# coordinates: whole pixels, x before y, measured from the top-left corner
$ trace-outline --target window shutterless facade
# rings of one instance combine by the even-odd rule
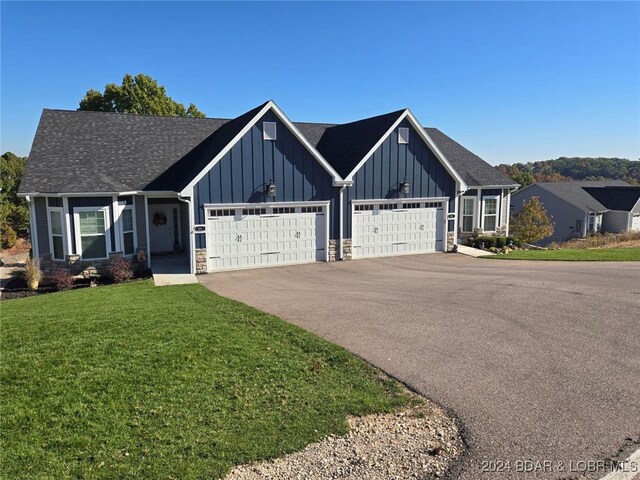
[[[109,207],[76,207],[74,210],[74,221],[77,252],[81,255],[82,259],[86,260],[90,259],[95,260],[108,258],[110,243],[109,233],[110,229],[109,214]]]
[[[123,209],[121,216],[122,234],[122,246],[124,255],[131,255],[135,253],[135,226],[134,215],[132,206],[128,206]]]
[[[473,232],[475,223],[476,197],[462,197],[462,232]]]
[[[495,232],[497,228],[498,224],[498,201],[499,197],[483,197],[483,223],[482,227],[485,232]]]
[[[49,226],[50,238],[49,236],[51,257],[55,260],[64,260],[65,256],[65,239],[63,224],[63,208],[59,207],[48,207],[47,211]]]

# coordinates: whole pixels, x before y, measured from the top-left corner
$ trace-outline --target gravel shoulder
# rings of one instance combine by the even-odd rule
[[[228,480],[285,479],[363,479],[367,480],[400,479],[434,479],[443,477],[465,450],[458,421],[447,414],[443,409],[432,402],[422,399],[419,404],[392,413],[371,415],[360,417],[348,417],[349,433],[344,436],[328,436],[318,442],[310,444],[302,450],[276,459],[236,467],[224,478]]]

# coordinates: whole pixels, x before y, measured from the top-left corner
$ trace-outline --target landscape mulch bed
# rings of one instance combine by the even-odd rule
[[[42,283],[37,290],[33,291],[28,289],[26,281],[21,277],[17,277],[7,282],[0,295],[0,300],[8,300],[28,297],[57,292],[58,290],[52,284]],[[111,285],[115,282],[109,277],[103,276],[101,277],[83,278],[75,279],[71,289],[84,288],[88,288],[94,286],[100,286]],[[152,278],[152,270],[143,270],[145,271],[136,272],[130,281],[143,280]]]

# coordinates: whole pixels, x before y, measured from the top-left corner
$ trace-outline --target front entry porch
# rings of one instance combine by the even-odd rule
[[[190,266],[188,256],[183,253],[181,254],[151,255],[151,266],[154,282],[156,286],[160,286],[186,284],[197,283],[196,275],[190,273]]]

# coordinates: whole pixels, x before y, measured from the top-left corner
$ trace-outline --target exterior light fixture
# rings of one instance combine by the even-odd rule
[[[400,193],[404,194],[408,194],[409,193],[410,183],[408,182],[406,176],[400,185]]]
[[[275,184],[273,181],[273,179],[272,178],[267,186],[267,188],[266,193],[267,197],[275,197],[277,192],[277,189]]]

